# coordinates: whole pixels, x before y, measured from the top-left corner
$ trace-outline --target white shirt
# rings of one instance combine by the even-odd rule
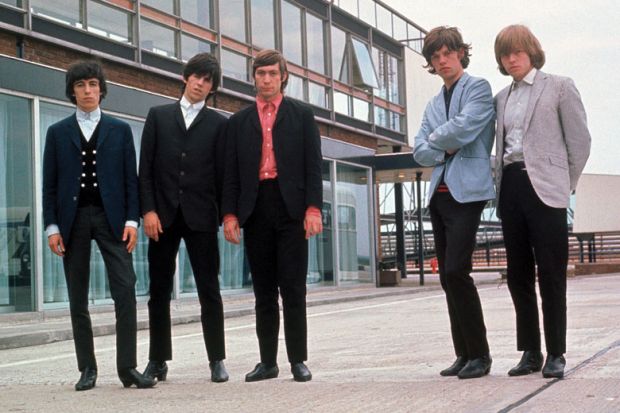
[[[523,149],[523,144],[525,124],[525,115],[528,106],[532,88],[537,71],[537,68],[532,68],[528,74],[519,82],[513,82],[506,104],[504,115],[504,128],[506,132],[504,140],[504,152],[503,156],[504,166],[514,162],[519,162],[524,160]]]
[[[185,123],[186,129],[188,129],[200,111],[205,105],[205,101],[201,101],[193,104],[188,101],[184,94],[180,101],[180,104],[184,119]]]
[[[86,140],[89,142],[99,122],[101,117],[101,111],[98,106],[96,109],[90,112],[85,112],[78,108],[76,110],[76,116],[78,124]]]

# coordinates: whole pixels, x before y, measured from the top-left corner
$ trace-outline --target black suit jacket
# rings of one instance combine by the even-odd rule
[[[315,206],[320,210],[322,206],[322,175],[321,166],[322,160],[320,135],[311,109],[303,104],[285,97],[279,107],[273,130],[273,144],[280,190],[289,215],[295,219],[303,219],[308,206]],[[226,167],[222,204],[222,215],[235,214],[242,227],[253,211],[258,192],[262,139],[262,132],[256,104],[252,104],[236,113],[229,120],[227,136]]]
[[[125,122],[102,113],[99,125],[99,133],[96,150],[96,169],[100,193],[107,219],[114,235],[121,241],[126,220],[139,221],[138,184],[136,170],[136,155],[130,126]],[[80,177],[82,173],[81,144],[79,126],[75,114],[50,126],[47,131],[43,160],[43,207],[45,227],[54,224],[58,225],[63,241],[67,246],[77,209],[80,186]]]
[[[151,210],[157,212],[163,228],[169,227],[174,221],[178,207],[182,212],[186,223],[192,231],[217,231],[219,226],[219,197],[224,167],[225,144],[221,141],[225,136],[227,118],[211,109],[203,108],[187,130],[179,102],[175,103],[151,108],[147,117],[142,136],[139,171],[139,181],[141,209],[143,215]]]

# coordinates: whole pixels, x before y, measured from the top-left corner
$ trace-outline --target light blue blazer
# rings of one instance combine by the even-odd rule
[[[440,183],[442,174],[453,198],[460,203],[489,200],[495,197],[490,160],[490,153],[493,145],[495,112],[492,92],[488,81],[464,73],[456,85],[453,92],[448,116],[445,114],[444,85],[439,94],[432,98],[425,110],[421,127],[415,138],[413,155],[416,162],[424,166],[434,166],[428,196],[429,201]],[[445,150],[457,149],[453,156],[448,157]]]

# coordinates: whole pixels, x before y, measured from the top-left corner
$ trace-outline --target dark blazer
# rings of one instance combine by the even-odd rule
[[[96,150],[96,171],[104,210],[113,233],[121,241],[126,220],[139,221],[138,183],[136,169],[136,157],[132,133],[129,125],[123,121],[102,113],[99,125],[99,133]],[[54,224],[58,225],[64,244],[68,244],[71,230],[77,209],[80,189],[80,178],[82,171],[80,130],[75,114],[50,126],[47,131],[43,161],[43,206],[45,227]]]
[[[220,223],[219,206],[219,197],[224,167],[225,144],[221,141],[225,136],[227,120],[224,116],[206,107],[201,110],[187,130],[179,101],[175,103],[151,108],[147,117],[142,136],[139,171],[139,179],[141,210],[143,215],[151,210],[157,212],[163,228],[169,227],[174,221],[178,207],[182,212],[186,223],[192,231],[217,231]]]
[[[284,97],[278,111],[273,130],[273,144],[276,161],[279,187],[289,216],[295,219],[303,219],[308,206],[315,206],[320,210],[322,206],[322,160],[320,135],[311,109],[303,103]],[[236,215],[242,227],[253,211],[258,191],[262,140],[262,132],[256,104],[252,104],[236,113],[229,120],[227,139],[226,166],[222,204],[222,213]]]

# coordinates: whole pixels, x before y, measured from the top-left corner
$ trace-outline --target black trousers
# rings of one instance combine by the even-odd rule
[[[516,311],[517,347],[520,351],[541,349],[539,318],[535,286],[537,265],[538,269],[538,280],[542,304],[546,349],[548,353],[555,355],[565,354],[566,348],[566,328],[567,322],[566,311],[566,271],[568,260],[568,234],[566,208],[550,208],[540,200],[532,186],[523,163],[509,164],[503,171],[499,208],[507,256],[507,277],[508,285]]]
[[[254,212],[244,226],[244,240],[252,276],[255,298],[256,328],[259,344],[261,362],[275,364],[277,360],[279,325],[279,294],[282,298],[285,337],[288,359],[292,363],[307,361],[306,283],[308,259],[308,247],[302,220],[291,219],[288,215],[276,180],[267,180],[260,183],[259,190]]]
[[[487,201],[481,201],[466,203],[460,203],[455,200],[450,193],[434,193],[429,206],[438,260],[440,280],[442,287],[446,294],[453,344],[456,355],[471,359],[480,357],[489,353],[489,348],[486,336],[486,330],[479,296],[473,280],[470,275],[472,268],[472,256],[476,243],[476,234],[480,221],[480,215]]]
[[[172,350],[170,308],[170,303],[177,255],[182,238],[185,242],[196,285],[201,308],[201,319],[204,340],[209,361],[224,360],[225,354],[223,305],[220,293],[218,274],[219,266],[219,256],[217,232],[192,231],[186,224],[179,208],[172,226],[164,229],[157,242],[150,238],[148,251],[150,286],[150,298],[148,304],[149,313],[150,343],[149,360],[164,361],[172,359]]]
[[[108,276],[110,291],[115,305],[116,324],[117,369],[136,368],[136,308],[135,287],[136,277],[133,267],[131,254],[127,252],[125,243],[116,239],[112,232],[103,209],[99,207],[87,206],[78,209],[72,228],[70,239],[63,261],[68,291],[73,334],[79,370],[83,371],[85,367],[97,368],[97,363],[95,358],[92,326],[88,308],[88,298],[90,274],[90,262],[91,240],[95,240],[103,257]]]

